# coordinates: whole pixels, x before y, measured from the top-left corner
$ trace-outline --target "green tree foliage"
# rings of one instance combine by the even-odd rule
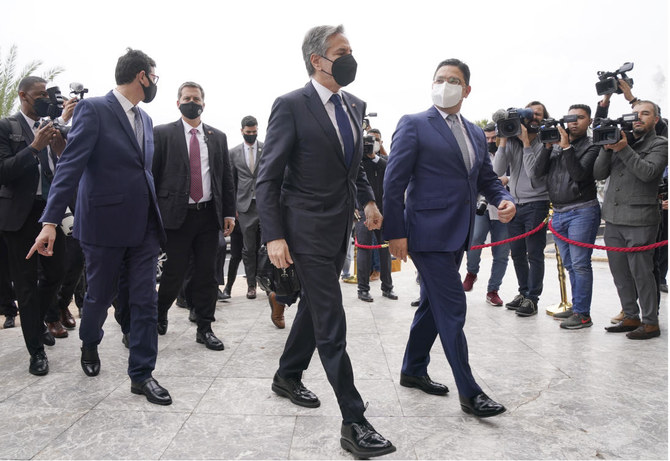
[[[0,118],[10,115],[16,110],[15,106],[17,103],[19,82],[25,77],[34,74],[43,63],[41,60],[35,60],[28,63],[18,73],[17,68],[18,46],[12,45],[7,56],[0,61]],[[64,71],[64,68],[59,66],[50,68],[43,72],[40,76],[46,80],[51,81],[58,75]]]
[[[479,120],[473,121],[475,122],[473,123],[483,129],[485,128],[485,127],[489,122],[489,120],[487,119],[483,119]]]

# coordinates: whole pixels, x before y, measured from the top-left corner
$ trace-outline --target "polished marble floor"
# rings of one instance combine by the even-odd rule
[[[393,275],[398,302],[381,297],[379,282],[372,282],[373,304],[357,300],[355,285],[342,284],[348,323],[348,347],[360,392],[369,405],[366,416],[399,449],[387,459],[668,459],[668,341],[666,295],[662,295],[661,338],[639,342],[602,330],[619,310],[618,300],[606,261],[594,262],[593,328],[574,331],[560,330],[559,322],[544,314],[544,308],[560,301],[555,260],[548,256],[540,315],[522,319],[503,307],[493,307],[485,303],[486,279],[491,266],[490,252],[484,251],[480,278],[468,296],[469,310],[466,327],[471,365],[479,383],[491,397],[508,406],[506,414],[482,421],[461,412],[450,367],[437,344],[429,370],[432,378],[448,385],[453,392],[442,398],[399,386],[398,380],[404,347],[413,313],[409,304],[418,294],[411,262]],[[99,349],[103,370],[96,378],[85,377],[79,365],[79,342],[76,331],[47,349],[51,372],[43,378],[28,374],[28,357],[19,328],[0,331],[0,459],[352,459],[339,445],[340,412],[316,354],[303,380],[320,397],[323,405],[317,409],[300,408],[270,392],[270,385],[288,330],[278,330],[270,323],[267,299],[246,300],[244,279],[239,278],[229,303],[218,303],[214,330],[226,345],[223,352],[210,351],[195,342],[195,325],[189,322],[186,309],[172,307],[168,334],[159,338],[159,357],[154,375],[171,393],[175,404],[165,407],[150,404],[141,396],[131,394],[126,370],[127,352],[121,342],[121,333],[111,314],[105,326],[105,338]],[[517,293],[511,262],[500,293],[507,302]],[[287,310],[288,326],[296,310]]]

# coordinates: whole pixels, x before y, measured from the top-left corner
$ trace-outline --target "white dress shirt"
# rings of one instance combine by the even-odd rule
[[[40,197],[42,196],[42,169],[41,164],[38,159],[38,169],[39,173],[37,186],[36,195]],[[38,128],[34,126],[36,122],[41,123],[32,119],[27,116],[21,111],[20,112],[21,114],[32,131],[34,136],[37,134]],[[55,172],[55,165],[52,158],[51,154],[51,150],[50,146],[47,146],[48,154],[48,158],[49,166],[52,172]]]

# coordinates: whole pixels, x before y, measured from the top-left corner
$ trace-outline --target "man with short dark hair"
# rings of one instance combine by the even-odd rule
[[[257,284],[256,280],[258,251],[260,244],[260,225],[256,203],[256,188],[257,168],[263,153],[263,143],[257,139],[258,123],[254,116],[245,116],[241,122],[241,133],[245,141],[230,150],[230,159],[233,170],[238,218],[243,236],[243,245],[242,256],[247,282],[247,299],[256,299],[256,290]],[[278,324],[279,320],[272,320],[275,325],[281,328]],[[277,315],[283,317],[283,311]]]
[[[632,108],[640,120],[633,122],[633,130],[630,138],[623,133],[619,142],[602,146],[594,165],[594,176],[598,181],[610,178],[602,209],[602,216],[606,223],[604,238],[606,246],[621,248],[649,245],[655,242],[660,218],[657,195],[659,182],[668,161],[668,149],[667,138],[656,135],[655,127],[659,119],[656,103],[642,100]],[[633,252],[608,251],[608,261],[625,317],[618,323],[605,329],[609,332],[626,332],[629,339],[642,340],[660,336],[658,316],[657,288],[653,273],[653,250]]]
[[[53,346],[55,342],[53,335],[44,324],[45,314],[54,301],[56,293],[62,279],[65,262],[65,238],[60,228],[54,230],[54,243],[58,254],[53,258],[25,258],[40,230],[39,218],[45,207],[57,159],[66,144],[59,131],[53,127],[53,123],[40,123],[40,119],[48,115],[50,101],[46,89],[46,81],[40,77],[28,76],[19,81],[18,92],[20,103],[19,112],[0,121],[0,230],[7,246],[7,259],[17,298],[24,340],[30,356],[29,373],[36,375],[47,375],[50,366],[43,345]],[[53,325],[53,331],[68,334],[59,322]],[[42,271],[42,279],[38,284],[38,266]]]
[[[476,213],[472,241],[472,246],[483,245],[489,233],[491,236],[491,242],[496,242],[504,240],[508,237],[508,225],[499,220],[497,207],[490,205],[486,201],[486,210]],[[503,302],[498,293],[503,278],[508,264],[509,250],[509,243],[492,246],[491,251],[493,259],[485,300],[489,304],[495,306],[502,306]],[[471,291],[476,280],[481,259],[481,249],[472,250],[467,248],[466,255],[466,276],[463,281],[463,288],[466,292]],[[484,127],[484,134],[486,138],[488,152],[492,162],[497,150],[497,137],[495,124],[491,122]],[[499,178],[504,185],[509,179],[504,175]],[[485,197],[479,194],[478,203]]]
[[[166,406],[172,403],[169,392],[152,377],[157,355],[156,267],[161,242],[165,241],[151,170],[154,148],[151,118],[136,105],[141,101],[148,103],[154,99],[157,90],[154,60],[141,51],[129,49],[118,60],[115,73],[117,86],[105,96],[83,99],[77,104],[66,148],[62,155],[50,190],[48,202],[40,221],[43,227],[27,257],[36,251],[42,256],[53,256],[58,224],[78,186],[78,192],[73,234],[79,241],[85,256],[87,287],[79,333],[82,341],[81,367],[87,376],[99,375],[101,365],[97,348],[103,337],[103,327],[108,309],[119,291],[119,279],[125,280],[124,295],[128,296],[129,332],[129,348],[128,371],[131,381],[131,393],[144,395],[149,402]]]
[[[346,319],[338,280],[342,268],[356,201],[364,207],[369,229],[380,229],[382,220],[361,164],[363,140],[362,125],[366,103],[341,89],[354,80],[357,66],[342,26],[317,26],[307,32],[302,45],[303,58],[311,81],[302,88],[277,98],[273,105],[268,125],[266,148],[259,167],[256,193],[263,238],[267,243],[268,256],[275,267],[286,268],[294,262],[301,285],[300,302],[271,389],[297,405],[312,408],[320,406],[320,400],[302,384],[302,375],[309,365],[316,348],[337,399],[343,419],[340,445],[361,459],[392,453],[397,449],[376,431],[364,416],[366,407],[354,383],[353,369],[346,349]]]
[[[471,92],[469,67],[459,59],[449,59],[439,63],[433,78],[432,93],[433,106],[425,112],[402,116],[394,134],[384,184],[385,235],[388,239],[391,253],[397,258],[406,261],[407,255],[411,257],[420,274],[421,298],[410,329],[400,376],[400,385],[415,388],[432,395],[447,395],[447,386],[432,381],[427,372],[431,349],[438,335],[455,379],[462,411],[478,417],[490,417],[506,412],[505,407],[487,396],[477,383],[470,369],[467,342],[463,329],[466,318],[467,304],[460,277],[459,268],[465,249],[469,247],[474,220],[476,195],[479,191],[498,209],[500,220],[507,223],[515,214],[515,206],[493,170],[482,130],[464,118],[460,112],[463,101]]]
[[[508,186],[517,206],[516,216],[508,225],[509,236],[513,237],[533,230],[548,216],[549,200],[545,178],[535,179],[531,177],[531,172],[542,147],[538,134],[542,120],[549,118],[546,107],[538,101],[532,101],[525,107],[532,110],[533,114],[532,118],[523,118],[521,126],[521,134],[511,138],[500,137],[499,147],[493,161],[493,169],[500,177],[509,171],[509,179]],[[541,230],[520,240],[510,242],[511,254],[517,278],[519,294],[510,302],[506,304],[507,309],[516,311],[517,316],[528,317],[537,314],[539,298],[542,292],[545,265],[544,252],[546,245],[546,231]]]
[[[593,166],[601,147],[592,144],[592,140],[588,135],[588,129],[591,123],[591,110],[588,105],[576,104],[570,106],[568,114],[577,117],[576,121],[567,123],[567,132],[561,124],[557,126],[560,136],[560,141],[543,147],[531,173],[531,179],[545,178],[553,209],[552,225],[558,233],[572,240],[588,244],[594,244],[601,216],[593,172]],[[568,272],[572,291],[572,307],[563,312],[555,313],[554,318],[563,320],[559,327],[565,329],[580,329],[592,326],[590,314],[593,284],[593,274],[591,264],[592,249],[570,244],[558,238],[554,238],[565,268]]]
[[[193,267],[189,284],[189,304],[197,323],[196,341],[211,350],[224,350],[224,344],[212,331],[211,325],[215,320],[215,314],[218,284],[216,277],[216,257],[220,230],[228,236],[234,227],[234,196],[231,170],[229,161],[226,135],[212,126],[202,123],[201,115],[205,107],[205,98],[202,86],[189,80],[179,87],[177,105],[182,117],[175,122],[154,127],[154,140],[155,152],[152,169],[158,198],[158,204],[168,239],[163,249],[167,253],[158,294],[158,334],[165,335],[168,327],[168,310],[179,294],[189,262],[189,255],[193,255]]]

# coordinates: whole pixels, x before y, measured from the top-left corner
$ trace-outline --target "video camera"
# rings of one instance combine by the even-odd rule
[[[632,113],[626,114],[615,120],[606,118],[602,119],[597,119],[595,123],[596,126],[593,130],[593,145],[605,145],[617,143],[621,138],[621,134],[622,130],[630,143],[632,134],[632,123],[639,120],[637,113]]]
[[[507,138],[517,136],[521,133],[521,127],[522,119],[533,119],[534,114],[531,108],[520,109],[511,108],[507,110],[501,109],[492,114],[492,118],[496,125],[497,132],[498,136]]]
[[[482,216],[486,212],[488,205],[488,201],[482,196],[480,196],[480,197],[476,204],[476,215]]]
[[[599,95],[614,94],[612,93],[622,94],[623,92],[619,87],[617,75],[621,74],[621,79],[625,81],[632,89],[633,85],[633,79],[628,77],[625,73],[633,69],[634,63],[630,62],[625,62],[620,68],[613,72],[597,71],[599,81],[595,83],[597,94]]]
[[[374,149],[374,144],[377,140],[375,136],[371,135],[366,135],[364,136],[363,137],[363,154],[365,155],[369,155],[373,153]]]
[[[364,131],[366,131],[370,129],[370,122],[369,117],[377,117],[377,113],[376,112],[372,112],[367,114],[366,114],[363,120],[363,125],[362,127]]]
[[[543,120],[540,129],[539,136],[540,142],[544,144],[549,143],[555,143],[560,141],[560,133],[556,126],[559,125],[565,129],[565,123],[575,122],[578,120],[577,115],[567,115],[558,120],[551,118]]]
[[[46,89],[49,99],[49,104],[47,116],[50,120],[44,120],[41,125],[41,127],[47,125],[50,121],[53,123],[53,127],[59,130],[63,138],[65,139],[70,129],[70,127],[60,124],[56,119],[62,115],[63,111],[63,104],[65,100],[58,86],[54,86]]]

